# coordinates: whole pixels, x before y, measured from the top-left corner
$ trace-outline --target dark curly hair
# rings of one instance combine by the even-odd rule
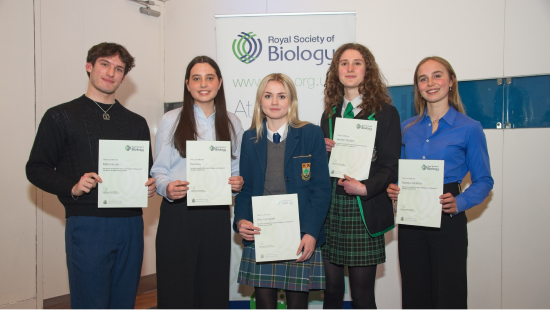
[[[348,43],[341,46],[335,51],[332,62],[327,72],[324,92],[325,110],[324,112],[327,117],[331,117],[333,108],[342,103],[344,92],[344,87],[339,78],[339,61],[341,56],[346,50],[351,49],[358,51],[362,56],[365,62],[366,68],[364,80],[359,86],[359,92],[362,96],[362,102],[359,106],[362,110],[359,115],[366,113],[376,113],[381,110],[382,103],[391,104],[391,100],[386,87],[385,79],[381,73],[375,61],[375,57],[371,53],[368,48],[358,43]]]
[[[130,54],[126,48],[120,44],[114,43],[103,42],[94,46],[89,49],[86,61],[94,66],[98,58],[103,57],[110,57],[118,55],[120,59],[125,65],[124,72],[124,77],[135,65],[135,61],[134,57]],[[91,75],[87,72],[88,77]]]

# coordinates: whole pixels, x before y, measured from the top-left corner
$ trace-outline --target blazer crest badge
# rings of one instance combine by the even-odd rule
[[[307,181],[310,179],[311,175],[310,166],[311,168],[311,163],[302,163],[302,173],[301,175],[303,180]]]

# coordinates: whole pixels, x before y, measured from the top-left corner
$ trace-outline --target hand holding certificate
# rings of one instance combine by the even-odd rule
[[[147,182],[149,173],[149,141],[121,140],[99,140],[99,147],[98,174],[104,182],[98,184],[98,208],[143,208],[147,207],[148,197],[148,188],[143,185]]]
[[[407,160],[399,159],[399,175],[398,179],[400,190],[397,203],[396,223],[419,226],[433,227],[440,228],[442,207],[440,201],[439,196],[443,194],[444,170],[444,160]]]
[[[353,119],[336,118],[334,134],[334,139],[335,145],[332,149],[329,162],[329,169],[331,177],[343,178],[345,174],[359,180],[368,180],[372,159],[377,126],[377,121]]]
[[[189,181],[189,189],[187,192],[187,206],[232,205],[231,185],[227,183],[230,176],[231,178],[231,145],[229,141],[187,141],[186,147],[187,171],[187,181]]]
[[[302,255],[295,255],[301,241],[298,201],[297,194],[288,194],[286,195],[277,195],[252,197],[253,215],[253,224],[261,229],[261,233],[254,236],[255,242],[256,262],[262,262],[286,260],[295,260]]]

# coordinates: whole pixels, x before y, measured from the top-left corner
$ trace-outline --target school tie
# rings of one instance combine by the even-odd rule
[[[344,112],[344,118],[354,118],[353,107],[353,105],[349,102]]]
[[[277,144],[281,141],[280,140],[281,137],[279,133],[274,133],[273,136],[273,141],[276,145]]]

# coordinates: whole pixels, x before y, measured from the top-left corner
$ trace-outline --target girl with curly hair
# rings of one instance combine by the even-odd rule
[[[392,105],[383,77],[372,54],[365,46],[355,43],[341,45],[336,51],[326,76],[325,93],[325,108],[321,121],[327,152],[331,151],[335,143],[332,139],[336,118],[341,117],[377,121],[377,129],[373,154],[365,154],[365,158],[371,161],[369,178],[365,180],[357,180],[346,175],[340,179],[332,178],[332,197],[328,215],[325,223],[327,240],[322,250],[326,276],[326,286],[324,302],[324,308],[342,308],[344,291],[344,266],[348,266],[349,278],[353,308],[376,308],[374,289],[377,265],[385,262],[385,244],[384,233],[394,228],[394,220],[392,203],[385,192],[389,184],[396,182],[401,143],[400,120],[397,109]]]

